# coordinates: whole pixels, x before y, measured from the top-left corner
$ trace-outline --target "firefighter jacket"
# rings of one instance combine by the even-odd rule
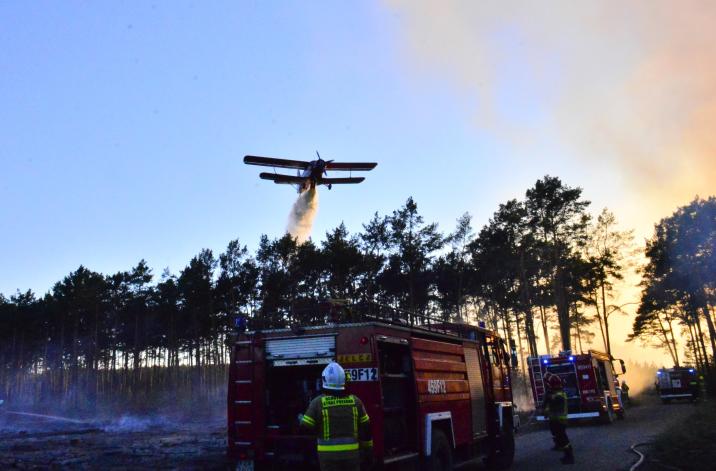
[[[544,406],[545,414],[549,420],[559,422],[564,424],[567,422],[568,414],[568,407],[567,394],[562,390],[558,390],[560,391],[548,392],[544,400],[545,408]]]
[[[361,400],[354,395],[336,396],[323,394],[313,399],[301,420],[302,425],[314,431],[317,437],[317,448],[320,458],[324,457],[352,459],[359,454],[359,450],[364,450],[372,455],[372,442],[370,424],[370,419]]]

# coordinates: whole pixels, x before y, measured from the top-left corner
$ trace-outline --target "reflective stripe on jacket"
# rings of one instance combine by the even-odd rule
[[[339,453],[354,452],[361,448],[372,447],[370,424],[370,419],[361,400],[352,395],[342,397],[326,395],[320,395],[313,400],[301,420],[303,425],[313,430],[317,437],[317,449],[319,453]]]
[[[564,391],[556,391],[548,394],[545,400],[545,414],[548,416],[549,420],[556,421],[563,423],[567,423],[568,413],[568,403],[567,396]]]

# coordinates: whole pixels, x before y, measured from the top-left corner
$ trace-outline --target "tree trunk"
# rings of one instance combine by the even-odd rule
[[[702,308],[703,314],[706,319],[709,332],[709,336],[712,349],[712,356],[716,359],[716,330],[714,326],[714,323],[711,317],[708,306],[705,302]]]
[[[540,310],[541,320],[543,331],[545,346],[547,355],[551,355],[551,349],[549,340],[549,336],[547,316],[546,310],[544,306],[540,305],[539,308]]]
[[[523,376],[523,380],[525,381],[525,388],[527,388],[526,381],[526,370],[524,352],[521,333],[520,330],[520,325],[519,318],[516,318],[516,330],[518,341],[519,348],[520,352],[520,358],[519,358]]]
[[[555,292],[555,302],[557,309],[559,327],[563,351],[571,351],[571,333],[569,311],[569,307],[567,303],[565,289],[562,280],[562,274],[561,269],[558,268],[558,272],[554,279],[553,287]]]
[[[702,356],[704,360],[704,363],[707,368],[709,367],[710,363],[705,345],[703,332],[701,327],[700,318],[696,312],[695,319],[695,329],[697,333],[698,343],[701,349]]]
[[[703,370],[703,366],[701,361],[700,350],[694,333],[695,327],[691,323],[687,323],[689,334],[692,353],[695,361],[699,370]]]
[[[658,318],[659,326],[664,339],[664,343],[667,347],[671,357],[675,364],[678,365],[678,358],[675,354],[668,336],[668,333],[662,322],[661,318]]]
[[[534,321],[531,309],[525,309],[525,329],[527,337],[530,354],[532,356],[537,356],[538,354],[534,325]]]
[[[596,311],[596,317],[598,321],[605,351],[607,348],[607,343],[606,336],[604,330],[602,315],[599,308],[599,301],[597,291],[593,292],[594,299],[594,303]]]
[[[605,285],[603,281],[601,284],[602,298],[602,307],[604,318],[604,325],[605,329],[606,339],[607,354],[611,357],[611,350],[609,329],[608,320],[609,314],[607,310],[606,303]]]
[[[577,342],[579,346],[579,352],[582,353],[583,351],[581,332],[580,323],[578,319],[579,319],[579,314],[577,309],[576,302],[574,306],[574,307],[576,331],[577,335]]]
[[[667,320],[669,326],[669,330],[671,337],[671,343],[673,347],[674,354],[676,366],[680,366],[678,351],[678,349],[673,330],[673,325],[672,323],[673,321],[671,317],[668,317]]]

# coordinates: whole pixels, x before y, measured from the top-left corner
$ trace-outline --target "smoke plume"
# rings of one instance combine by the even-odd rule
[[[318,210],[318,192],[316,188],[311,189],[300,193],[290,212],[287,227],[287,232],[301,244],[305,242],[310,236],[314,220]]]
[[[540,1],[474,1],[436,2],[416,0],[385,0],[400,22],[403,55],[411,76],[425,76],[450,82],[466,101],[475,103],[474,120],[479,129],[488,131],[515,149],[516,164],[538,159],[540,148],[562,148],[579,171],[601,175],[594,184],[579,184],[602,192],[610,201],[623,202],[619,218],[646,232],[652,223],[696,196],[713,194],[716,177],[716,2],[656,0],[577,2],[568,0]]]

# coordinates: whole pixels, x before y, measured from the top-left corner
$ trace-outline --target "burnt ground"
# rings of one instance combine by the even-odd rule
[[[79,469],[100,470],[146,469],[215,470],[226,469],[225,457],[226,431],[223,420],[204,420],[200,421],[172,420],[161,417],[122,417],[108,421],[91,421],[78,423],[15,415],[0,412],[0,469]],[[607,426],[589,423],[570,426],[568,432],[575,448],[576,464],[567,468],[559,463],[559,454],[548,451],[552,444],[549,431],[528,421],[516,438],[516,456],[512,470],[549,470],[554,469],[627,470],[638,458],[629,448],[632,444],[652,441],[657,435],[694,412],[694,405],[679,402],[665,407],[653,396],[645,396],[636,401],[638,405],[627,409],[627,419]],[[473,466],[466,466],[462,469],[484,470],[477,459]],[[649,455],[650,449],[646,446],[644,450]]]
[[[225,469],[226,431],[224,423],[216,421],[192,422],[176,422],[160,417],[147,418],[123,417],[109,421],[68,422],[59,420],[0,413],[0,469],[94,469],[108,470],[141,469],[219,470]]]

